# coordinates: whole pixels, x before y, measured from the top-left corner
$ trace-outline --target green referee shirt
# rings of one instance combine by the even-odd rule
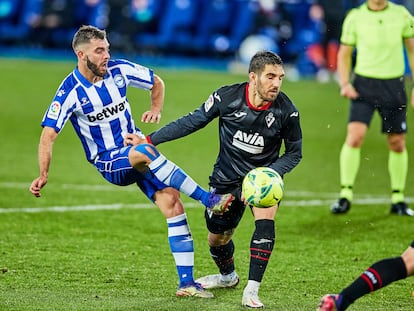
[[[341,43],[346,45],[355,46],[357,50],[356,64],[354,70],[355,73],[362,76],[381,79],[397,78],[403,75],[405,71],[405,66],[403,50],[403,39],[414,37],[414,18],[405,7],[389,2],[385,10],[379,11],[375,11],[369,10],[367,4],[365,3],[358,7],[351,10],[346,17],[343,23],[341,39]]]

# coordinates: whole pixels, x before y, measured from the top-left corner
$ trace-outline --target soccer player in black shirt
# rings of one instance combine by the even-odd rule
[[[234,197],[232,204],[225,210],[205,210],[205,216],[207,227],[209,231],[208,240],[211,255],[219,269],[220,274],[206,276],[197,280],[206,288],[223,288],[236,286],[239,281],[234,264],[234,246],[232,237],[242,217],[246,206],[241,195],[241,186],[243,178],[251,169],[261,166],[273,168],[282,176],[292,170],[302,159],[302,134],[298,110],[285,93],[281,92],[282,81],[285,75],[281,58],[271,51],[260,51],[255,54],[250,61],[248,77],[250,81],[222,87],[212,93],[206,101],[196,110],[170,123],[147,137],[148,141],[156,145],[188,135],[204,127],[215,118],[219,118],[219,132],[220,150],[208,184],[219,194],[232,193]],[[269,208],[261,208],[250,206],[255,219],[255,229],[251,239],[250,250],[250,264],[248,282],[243,294],[242,305],[254,308],[264,307],[258,296],[259,287],[274,246],[275,238],[275,227],[274,218],[278,209],[277,205]],[[282,143],[285,145],[284,154],[280,154]]]

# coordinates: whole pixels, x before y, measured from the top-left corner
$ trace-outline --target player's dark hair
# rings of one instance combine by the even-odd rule
[[[106,31],[90,25],[82,25],[75,34],[72,41],[72,47],[75,52],[78,46],[85,43],[89,43],[92,39],[97,39],[104,40],[106,37]]]
[[[253,72],[257,74],[261,73],[264,69],[266,65],[283,65],[283,62],[280,56],[273,52],[264,50],[265,51],[258,51],[251,59],[249,66],[249,73]]]

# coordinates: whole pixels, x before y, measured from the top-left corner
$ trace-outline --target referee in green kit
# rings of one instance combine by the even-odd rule
[[[408,156],[405,141],[405,136],[407,129],[406,117],[407,109],[407,98],[404,83],[405,64],[404,59],[404,44],[406,49],[411,72],[414,73],[414,18],[405,7],[393,3],[386,0],[367,0],[358,7],[351,10],[345,18],[342,27],[341,42],[338,54],[338,76],[341,95],[350,99],[350,110],[348,122],[346,139],[340,151],[340,183],[341,187],[339,199],[331,208],[332,214],[341,214],[349,211],[353,198],[353,187],[359,169],[361,149],[369,126],[375,111],[380,114],[382,125],[382,132],[386,135],[389,152],[388,163],[391,191],[391,214],[414,216],[414,211],[410,209],[405,201],[404,192],[408,167]],[[356,54],[355,65],[351,76],[354,50]],[[411,94],[411,103],[414,108],[414,88]]]

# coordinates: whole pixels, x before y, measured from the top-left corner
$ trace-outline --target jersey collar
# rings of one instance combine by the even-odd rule
[[[80,82],[83,86],[88,88],[94,85],[92,83],[83,76],[78,69],[78,67],[76,67],[74,71],[74,73],[76,77]],[[105,75],[103,80],[100,81],[102,81],[106,79],[109,75],[108,71]]]
[[[273,102],[269,102],[264,105],[265,106],[257,107],[255,106],[250,103],[249,98],[249,93],[248,89],[249,85],[247,82],[246,87],[245,93],[246,97],[246,101],[248,105],[249,108],[253,110],[260,111],[268,110],[272,103]]]

